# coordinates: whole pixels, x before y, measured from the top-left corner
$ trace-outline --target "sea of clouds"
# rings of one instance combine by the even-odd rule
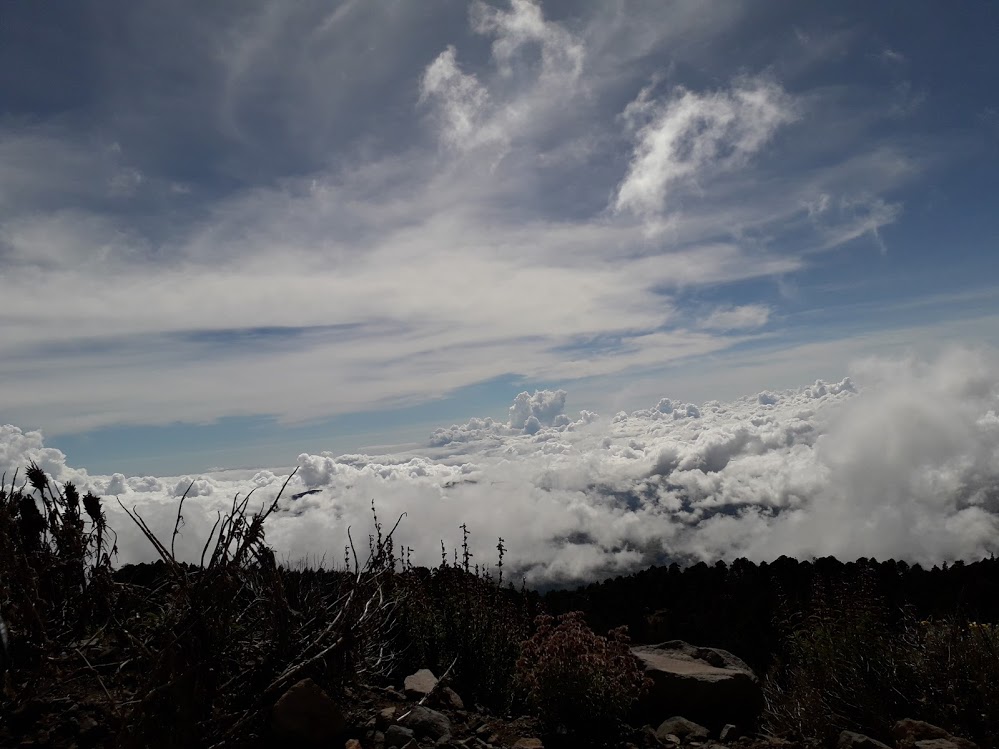
[[[762,392],[730,402],[683,403],[664,397],[647,409],[614,414],[566,413],[564,390],[517,395],[506,422],[483,417],[433,431],[423,449],[388,455],[304,454],[266,533],[280,560],[342,563],[348,525],[361,552],[366,552],[373,499],[384,525],[407,513],[397,532],[398,545],[412,547],[412,563],[430,565],[440,562],[442,540],[449,553],[461,544],[460,524],[468,524],[475,563],[494,564],[498,537],[504,538],[506,574],[539,586],[575,583],[630,572],[653,563],[822,556],[894,558],[929,564],[987,556],[999,548],[999,370],[993,353],[961,348],[931,361],[868,361],[854,367],[852,378],[783,391]],[[234,496],[253,490],[252,509],[272,500],[291,470],[224,471],[202,476],[97,476],[69,466],[62,451],[45,447],[41,433],[0,426],[0,468],[8,474],[33,459],[58,482],[70,481],[104,496],[109,522],[118,533],[119,564],[155,559],[155,553],[117,504],[136,509],[154,530],[168,537],[176,517],[178,499],[190,486],[177,555],[196,561],[218,512],[230,508]]]

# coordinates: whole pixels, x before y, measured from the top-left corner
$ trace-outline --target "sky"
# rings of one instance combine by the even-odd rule
[[[469,465],[492,464],[494,442],[521,455],[525,471],[547,455],[537,435],[598,431],[571,448],[592,459],[623,429],[614,414],[645,413],[664,398],[694,406],[705,426],[669,437],[692,450],[717,430],[738,429],[703,404],[720,402],[737,422],[764,391],[796,394],[850,377],[848,393],[880,404],[888,369],[921,393],[946,377],[990,379],[999,342],[999,91],[993,81],[999,66],[999,6],[981,2],[942,7],[901,2],[816,4],[767,2],[349,0],[286,2],[55,1],[5,4],[0,11],[0,415],[8,463],[44,451],[51,466],[114,489],[111,478],[279,475],[318,456],[367,455],[369,467],[420,458],[441,469],[457,463],[438,433],[487,419],[508,431],[461,442]],[[533,397],[559,405],[529,425],[508,409]],[[640,452],[656,467],[664,434]],[[995,412],[986,397],[965,427]]]

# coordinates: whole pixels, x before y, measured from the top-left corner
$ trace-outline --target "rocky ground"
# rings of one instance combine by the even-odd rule
[[[238,746],[266,748],[289,747],[332,747],[348,749],[557,749],[580,746],[638,749],[685,747],[709,749],[820,749],[741,729],[740,725],[753,725],[752,714],[763,706],[758,681],[749,668],[728,652],[673,642],[635,648],[654,686],[637,710],[635,723],[645,722],[641,727],[623,726],[610,737],[581,736],[571,730],[547,731],[531,716],[495,715],[475,705],[466,705],[460,695],[424,668],[395,686],[357,686],[334,698],[308,678],[286,690],[257,728],[257,735],[247,737]],[[0,718],[0,747],[51,747],[84,749],[117,745],[120,727],[118,716],[128,691],[106,692],[104,676],[116,673],[115,684],[127,683],[128,663],[114,647],[78,647],[47,656],[33,682],[18,682],[8,673]],[[976,749],[975,745],[928,724],[910,720],[897,723],[892,746],[859,734],[842,732],[836,749]],[[681,708],[690,718],[672,713]]]

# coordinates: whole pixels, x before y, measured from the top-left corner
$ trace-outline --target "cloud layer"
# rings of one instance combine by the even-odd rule
[[[271,521],[267,536],[283,559],[341,559],[348,525],[361,540],[369,525],[372,498],[383,521],[407,512],[399,531],[399,543],[413,547],[414,562],[431,565],[439,561],[439,541],[457,548],[462,521],[472,529],[476,561],[490,565],[496,537],[503,537],[509,553],[505,563],[536,585],[567,584],[632,571],[654,562],[816,556],[900,558],[927,564],[980,557],[999,549],[999,366],[993,353],[958,349],[932,361],[871,359],[856,366],[853,378],[782,391],[765,391],[730,402],[681,403],[666,397],[647,409],[610,415],[564,414],[564,391],[518,395],[505,423],[483,418],[435,431],[423,449],[392,455],[303,454],[280,511]],[[167,534],[175,518],[177,497],[193,483],[178,549],[188,559],[196,559],[217,511],[230,507],[233,495],[255,490],[260,503],[271,500],[287,474],[268,470],[219,473],[203,477],[94,476],[68,466],[64,454],[44,446],[41,435],[7,426],[0,430],[0,466],[9,472],[33,458],[60,483],[69,480],[137,508],[154,529]],[[124,563],[152,558],[152,551],[110,497],[107,505]]]
[[[772,51],[730,59],[719,52],[745,25],[745,10],[722,3],[581,3],[570,12],[554,3],[500,0],[474,3],[244,3],[210,12],[198,4],[129,3],[112,26],[95,22],[71,51],[94,76],[75,82],[63,65],[44,69],[62,86],[17,85],[24,115],[0,120],[0,269],[19,281],[6,286],[0,341],[0,407],[6,419],[63,434],[110,426],[206,422],[253,413],[285,424],[430,400],[504,376],[535,383],[615,377],[729,350],[780,324],[788,279],[814,271],[831,252],[858,238],[885,249],[881,230],[903,216],[900,191],[924,175],[936,145],[887,137],[882,125],[899,122],[857,74],[848,93],[809,76],[850,50],[847,34],[821,48],[784,28],[752,32],[798,42],[737,46]]]

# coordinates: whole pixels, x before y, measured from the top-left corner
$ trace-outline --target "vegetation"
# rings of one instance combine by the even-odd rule
[[[528,703],[546,725],[557,730],[574,729],[588,733],[606,734],[616,729],[628,714],[633,704],[651,684],[639,659],[631,653],[625,627],[612,629],[606,637],[593,634],[578,611],[555,618],[548,615],[540,615],[536,621],[536,632],[523,645],[521,656],[517,663],[518,683],[526,692]]]
[[[498,539],[499,572],[495,580],[491,571],[472,564],[467,528],[463,526],[464,537],[461,561],[449,564],[446,551],[442,548],[441,565],[434,570],[408,568],[398,577],[401,603],[401,634],[406,644],[405,661],[409,669],[429,668],[436,673],[449,672],[454,687],[466,700],[504,712],[513,706],[515,669],[523,641],[530,635],[533,616],[538,609],[538,597],[522,590],[518,592],[502,586],[503,539]]]
[[[962,621],[954,615],[942,621],[918,619],[909,608],[892,611],[875,591],[870,574],[863,577],[859,586],[817,585],[806,613],[790,615],[785,621],[784,661],[776,663],[768,675],[765,692],[769,703],[766,720],[771,731],[782,736],[831,742],[843,730],[852,730],[888,741],[894,722],[913,715],[963,736],[977,737],[987,746],[999,733],[999,632],[995,625]]]
[[[52,705],[100,705],[100,722],[72,718],[82,746],[254,746],[266,735],[268,710],[290,685],[306,677],[345,701],[359,685],[397,685],[419,667],[445,676],[469,707],[501,715],[530,712],[549,730],[592,738],[617,730],[647,684],[623,628],[639,643],[678,639],[733,651],[764,675],[767,709],[758,728],[791,740],[829,742],[845,728],[886,740],[893,721],[907,717],[927,720],[993,749],[999,727],[999,562],[992,559],[925,570],[899,562],[815,560],[662,567],[570,591],[554,591],[542,596],[504,581],[504,541],[497,543],[498,563],[490,569],[473,563],[467,527],[461,551],[442,549],[441,565],[433,569],[413,567],[375,515],[364,561],[350,541],[342,568],[278,565],[265,539],[265,521],[278,507],[282,495],[251,512],[252,495],[235,498],[228,512],[219,515],[197,564],[182,563],[173,552],[186,498],[180,499],[172,537],[156,538],[138,512],[126,511],[160,558],[156,563],[113,569],[116,535],[107,524],[101,499],[67,484],[58,487],[33,463],[22,480],[0,481],[0,610],[10,625],[12,662],[0,700],[0,736],[14,737],[44,730],[38,716]]]

